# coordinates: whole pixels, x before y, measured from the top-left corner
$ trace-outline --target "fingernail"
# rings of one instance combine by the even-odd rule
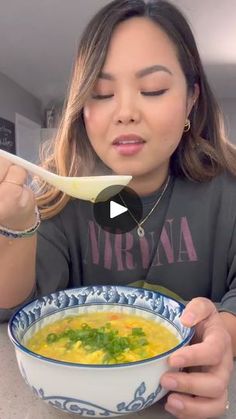
[[[175,389],[177,386],[177,381],[171,377],[164,377],[161,381],[161,385],[167,389]]]
[[[178,399],[172,398],[169,401],[168,399],[167,408],[169,405],[171,409],[178,410],[182,410],[184,409],[184,405],[183,402]]]
[[[185,359],[182,357],[178,356],[174,356],[170,358],[170,365],[174,367],[181,368],[185,366]]]
[[[196,315],[194,313],[190,312],[184,312],[182,316],[181,315],[181,320],[186,326],[189,325],[189,326],[193,325],[196,319]]]

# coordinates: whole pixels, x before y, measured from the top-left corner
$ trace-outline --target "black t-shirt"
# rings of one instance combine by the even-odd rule
[[[236,313],[236,179],[229,175],[223,174],[208,182],[198,183],[179,178],[172,179],[159,204],[144,224],[145,236],[140,239],[136,229],[124,234],[113,234],[103,230],[95,221],[92,202],[72,199],[59,214],[48,220],[43,221],[38,232],[37,261],[36,272],[37,288],[30,298],[70,287],[83,286],[94,284],[114,284],[143,286],[174,294],[187,301],[198,296],[203,296],[220,303],[220,310]],[[144,216],[148,213],[155,203],[161,191],[143,199]],[[0,310],[0,318],[6,318],[10,310]]]

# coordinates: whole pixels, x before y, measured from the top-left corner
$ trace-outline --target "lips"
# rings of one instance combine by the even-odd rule
[[[141,137],[137,135],[131,134],[127,134],[129,135],[122,135],[116,138],[115,139],[112,143],[112,144],[117,152],[121,155],[126,156],[131,156],[136,154],[141,151],[144,146],[146,141]]]
[[[114,141],[111,143],[114,145],[119,145],[136,144],[145,143],[145,140],[141,137],[137,135],[131,134],[122,135],[118,137],[116,137]]]

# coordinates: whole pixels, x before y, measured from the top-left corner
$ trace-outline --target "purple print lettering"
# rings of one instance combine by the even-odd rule
[[[166,219],[160,235],[159,241],[157,244],[158,236],[156,231],[146,231],[144,237],[139,238],[135,229],[131,232],[124,234],[113,234],[104,230],[93,221],[89,221],[88,226],[86,253],[83,260],[84,264],[90,264],[99,266],[109,271],[115,270],[120,272],[125,271],[132,271],[140,268],[146,270],[149,266],[156,267],[166,265],[171,265],[176,263],[191,262],[195,262],[198,260],[196,248],[187,217],[183,216],[178,219]]]

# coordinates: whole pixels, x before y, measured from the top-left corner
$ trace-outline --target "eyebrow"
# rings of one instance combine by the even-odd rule
[[[146,76],[155,72],[158,72],[163,71],[171,75],[173,75],[173,74],[166,66],[160,65],[155,65],[145,68],[142,69],[136,72],[135,75],[138,78],[142,78]],[[102,79],[111,80],[112,82],[116,78],[109,73],[107,73],[102,71],[99,75],[99,78]]]

